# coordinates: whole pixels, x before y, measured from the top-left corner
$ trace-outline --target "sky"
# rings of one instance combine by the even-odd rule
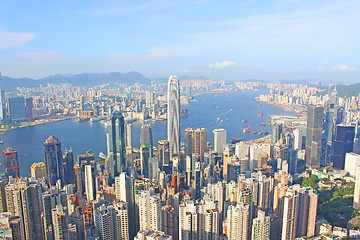
[[[329,80],[339,83],[360,82],[360,1],[356,0],[237,0],[147,0],[125,1],[103,0],[99,1],[83,0],[63,0],[59,1],[39,0],[12,0],[0,2],[0,71],[4,75],[16,78],[27,77],[38,79],[55,74],[75,74],[87,72],[124,72],[137,71],[149,78],[167,77],[172,74],[195,76],[203,76],[218,80],[237,80],[256,79],[269,81],[306,79]]]

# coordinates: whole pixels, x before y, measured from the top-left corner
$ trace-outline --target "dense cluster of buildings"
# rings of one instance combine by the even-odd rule
[[[70,149],[63,152],[60,140],[52,135],[44,142],[44,162],[31,165],[31,178],[21,178],[19,173],[17,152],[10,148],[3,152],[5,163],[5,175],[0,182],[0,237],[7,239],[120,239],[241,239],[246,240],[289,239],[314,239],[323,232],[317,218],[318,194],[314,189],[294,183],[300,173],[308,169],[318,169],[333,164],[334,168],[348,170],[356,180],[354,207],[360,208],[360,169],[356,168],[360,163],[357,116],[351,99],[345,99],[342,107],[335,89],[321,106],[309,106],[306,119],[280,117],[272,119],[272,135],[256,142],[239,142],[228,145],[226,129],[214,129],[212,133],[214,137],[213,147],[209,146],[207,139],[208,133],[205,128],[195,129],[187,128],[184,133],[180,133],[180,86],[177,76],[170,76],[165,97],[157,96],[164,102],[163,113],[167,115],[167,128],[168,138],[154,143],[151,126],[144,121],[141,131],[139,149],[133,148],[132,127],[126,120],[129,105],[149,110],[155,107],[153,91],[147,89],[145,101],[133,102],[126,98],[116,99],[106,110],[109,123],[107,138],[107,153],[100,161],[90,152],[75,156]],[[90,106],[88,101],[79,102],[85,113]],[[239,84],[239,88],[247,89],[258,86]],[[101,94],[95,90],[91,90],[95,94],[94,99]]]

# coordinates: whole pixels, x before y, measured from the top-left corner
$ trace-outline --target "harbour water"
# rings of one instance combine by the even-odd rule
[[[259,91],[257,92],[248,92],[209,94],[203,94],[195,97],[196,101],[191,103],[191,106],[183,107],[188,109],[191,114],[181,118],[181,142],[183,138],[184,129],[189,127],[194,128],[206,128],[208,135],[208,142],[213,143],[213,136],[212,131],[217,128],[222,128],[226,129],[228,143],[234,138],[243,138],[244,141],[259,138],[264,135],[253,134],[253,130],[271,133],[271,127],[267,125],[261,127],[259,123],[266,123],[269,119],[268,114],[272,114],[279,115],[286,112],[281,108],[256,102],[254,98],[263,92]],[[11,130],[0,136],[0,140],[4,142],[0,145],[0,149],[4,150],[9,146],[18,152],[19,157],[20,175],[25,176],[30,175],[30,167],[33,162],[37,162],[44,161],[44,141],[51,135],[56,136],[62,142],[63,154],[67,148],[72,150],[76,156],[90,150],[97,156],[101,152],[106,153],[106,134],[107,130],[103,123],[86,121],[82,122],[75,122],[71,119],[57,122],[30,127]],[[156,146],[158,140],[167,139],[166,121],[151,122],[154,145]],[[133,122],[133,147],[139,147],[140,131],[141,124],[137,122]],[[251,129],[251,133],[243,133],[242,129],[250,125]],[[241,122],[244,119],[249,121],[245,123]],[[263,117],[257,115],[263,113]],[[1,163],[3,163],[3,157],[1,157]],[[293,115],[287,111],[287,114]]]

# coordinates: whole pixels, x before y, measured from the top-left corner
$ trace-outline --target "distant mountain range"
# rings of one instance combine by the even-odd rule
[[[107,83],[111,84],[128,83],[128,84],[137,82],[143,84],[150,84],[150,80],[141,74],[137,72],[120,73],[116,72],[110,73],[87,73],[72,75],[64,75],[58,74],[54,75],[41,79],[37,80],[28,78],[23,78],[15,79],[7,76],[3,76],[3,89],[6,91],[15,91],[17,87],[39,87],[40,84],[45,85],[49,83],[54,84],[70,84],[76,86],[90,87],[95,85],[99,85]]]
[[[91,87],[97,85],[101,85],[107,83],[113,85],[123,83],[131,84],[136,82],[142,84],[150,84],[151,81],[155,81],[161,83],[167,83],[168,78],[164,78],[150,79],[146,77],[140,73],[133,71],[134,72],[122,73],[117,72],[105,73],[85,73],[72,75],[70,74],[62,75],[64,74],[57,74],[46,77],[38,80],[29,78],[19,78],[17,79],[6,76],[3,76],[3,90],[8,91],[16,91],[16,87],[28,87],[26,88],[39,87],[41,83],[43,85],[47,85],[48,83],[55,84],[70,84],[74,86]],[[183,75],[185,76],[179,76],[179,80],[181,81],[189,79],[211,80],[208,78],[200,76],[196,77]]]

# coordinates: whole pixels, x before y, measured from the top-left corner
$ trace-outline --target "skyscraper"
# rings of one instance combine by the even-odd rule
[[[359,165],[355,168],[357,168],[356,175],[355,186],[354,193],[353,208],[357,210],[358,209],[360,208],[360,165]]]
[[[231,205],[229,206],[227,211],[226,230],[226,234],[229,240],[245,240],[249,239],[250,233],[250,206],[247,204],[241,203],[237,203],[236,206]]]
[[[74,156],[72,150],[67,150],[65,151],[64,160],[65,164],[64,169],[64,179],[67,185],[68,184],[74,184],[75,182],[74,164]]]
[[[115,111],[111,116],[111,123],[109,131],[107,136],[108,144],[108,151],[109,155],[106,162],[106,167],[109,173],[110,181],[113,182],[115,177],[116,176],[127,169],[125,158],[126,151],[125,150],[125,125],[124,118],[122,113]]]
[[[322,146],[321,148],[322,138],[322,134],[323,112],[323,107],[309,107],[307,111],[307,117],[306,140],[306,153],[305,151],[306,157],[306,167],[311,168],[320,168],[320,162],[321,154]]]
[[[68,240],[69,238],[68,219],[66,211],[66,207],[65,210],[62,205],[57,205],[56,208],[52,209],[52,220],[53,224],[54,240]]]
[[[187,128],[184,135],[185,141],[185,155],[193,157],[191,156],[194,154],[202,160],[204,156],[205,152],[207,152],[207,133],[206,129],[202,128],[197,129]]]
[[[145,230],[160,231],[160,217],[161,205],[160,196],[156,194],[156,195],[151,193],[151,190],[147,190],[140,193],[139,202],[139,216],[140,230]]]
[[[25,105],[26,117],[29,121],[30,120],[33,118],[33,98],[31,97],[25,99]]]
[[[264,211],[258,210],[257,218],[253,219],[252,232],[251,240],[270,240],[270,217],[266,215]]]
[[[167,100],[168,98],[167,107],[167,129],[170,151],[170,157],[179,156],[180,150],[180,96],[179,81],[177,77],[173,75],[170,75],[168,83],[168,93]]]
[[[96,198],[94,198],[95,195],[94,182],[92,170],[92,166],[90,165],[85,165],[85,175],[84,173],[85,179],[85,189],[87,200],[88,201],[92,201]]]
[[[214,138],[214,151],[220,154],[222,154],[222,153],[226,147],[226,144],[227,134],[225,129],[215,129],[213,130]]]
[[[11,121],[17,122],[22,121],[26,121],[25,103],[24,98],[25,97],[10,97],[12,98],[8,98],[8,101],[9,113]]]
[[[2,80],[1,71],[0,73],[0,121],[4,120],[5,116],[4,115],[4,108],[3,104],[4,98],[4,93],[2,85]]]
[[[44,156],[46,167],[47,178],[49,186],[53,186],[55,185],[57,180],[59,179],[64,180],[64,170],[63,157],[61,147],[61,142],[56,137],[52,136],[51,136],[45,141],[44,146]]]
[[[140,141],[140,145],[141,145],[140,149],[141,161],[141,174],[145,176],[146,177],[148,177],[149,171],[149,159],[152,157],[153,153],[153,140],[152,135],[151,128],[149,124],[143,124],[141,128]]]
[[[281,239],[287,240],[291,240],[295,239],[296,233],[296,224],[298,209],[298,199],[299,195],[298,192],[292,189],[288,189],[288,190],[285,195],[284,200],[283,210],[282,225],[282,237]]]
[[[5,173],[7,177],[11,176],[14,178],[18,178],[20,174],[19,172],[18,157],[18,153],[12,149],[10,148],[8,148],[2,152],[4,156],[4,161]]]
[[[353,150],[353,142],[355,134],[355,127],[350,125],[337,125],[336,128],[336,135],[334,145],[334,149],[332,157],[332,160],[334,164],[334,168],[340,169],[344,169],[345,165],[345,157],[346,153],[354,151]]]

